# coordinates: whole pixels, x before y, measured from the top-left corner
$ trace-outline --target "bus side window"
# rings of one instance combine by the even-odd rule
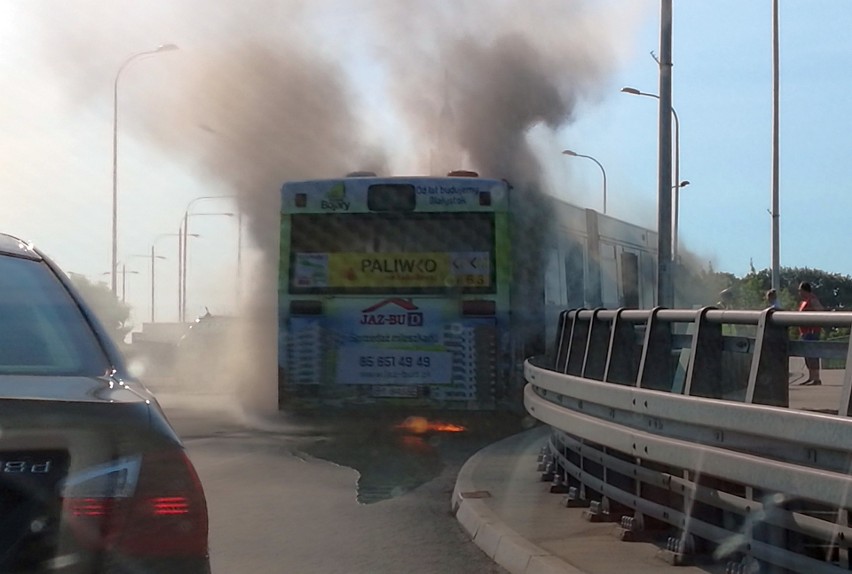
[[[657,276],[656,274],[657,266],[657,259],[654,253],[640,252],[641,291],[640,295],[642,308],[652,308],[656,303]]]
[[[564,257],[566,304],[566,308],[570,309],[581,308],[585,306],[585,274],[584,247],[581,241],[572,239],[565,243],[565,257]]]
[[[556,249],[550,249],[548,253],[545,272],[545,301],[546,305],[563,305],[565,301],[565,294],[560,279],[560,274],[558,253]]]
[[[639,267],[638,257],[636,254],[625,251],[621,253],[621,271],[622,293],[622,306],[626,308],[639,308]]]
[[[603,306],[609,308],[618,308],[620,301],[618,263],[616,256],[616,246],[608,242],[602,240],[600,247],[601,290],[601,295]]]

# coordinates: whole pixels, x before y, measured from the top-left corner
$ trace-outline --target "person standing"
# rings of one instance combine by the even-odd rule
[[[801,282],[799,286],[799,292],[800,302],[797,310],[801,312],[812,311],[818,311],[824,309],[818,298],[813,294],[810,282]],[[805,385],[821,385],[820,374],[820,359],[817,357],[806,357],[805,362],[808,372],[808,379],[800,384]],[[806,341],[818,341],[820,337],[821,328],[817,326],[802,326],[800,329],[800,339]]]
[[[777,295],[777,291],[774,289],[769,289],[765,294],[765,299],[766,307],[775,310],[780,310],[781,308],[780,302],[778,300]]]
[[[719,296],[719,300],[715,305],[720,309],[732,309],[733,305],[734,295],[732,290],[728,288],[721,290]]]

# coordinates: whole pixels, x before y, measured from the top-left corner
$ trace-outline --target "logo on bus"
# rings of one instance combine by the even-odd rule
[[[342,181],[333,185],[328,191],[320,203],[322,209],[333,211],[349,211],[351,203],[347,199],[345,185]]]
[[[422,327],[424,323],[424,319],[423,314],[411,299],[397,298],[390,298],[362,310],[361,321],[361,325],[378,325],[397,326]]]

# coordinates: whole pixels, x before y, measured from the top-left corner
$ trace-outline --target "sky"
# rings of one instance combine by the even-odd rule
[[[177,232],[185,213],[191,213],[187,315],[232,314],[269,257],[268,245],[274,235],[278,190],[285,179],[337,176],[354,168],[400,175],[427,174],[437,115],[449,102],[455,121],[452,140],[465,164],[486,176],[506,165],[523,179],[535,172],[539,186],[582,207],[602,208],[602,173],[592,161],[560,154],[564,148],[596,158],[606,170],[608,214],[656,229],[657,187],[657,100],[619,92],[625,85],[658,94],[659,2],[648,0],[335,0],[249,0],[237,3],[220,0],[112,0],[0,0],[0,67],[3,71],[0,190],[0,230],[34,242],[67,271],[108,283],[111,254],[113,91],[119,68],[133,55],[173,42],[179,49],[134,59],[121,73],[118,84],[118,258],[127,274],[119,279],[137,327],[151,319],[151,247],[158,255],[154,286],[156,320],[177,319]],[[771,0],[673,3],[672,102],[679,119],[680,179],[691,182],[680,192],[679,249],[701,264],[738,275],[771,267],[771,147],[772,123]],[[780,264],[852,275],[852,255],[843,242],[852,205],[852,163],[847,158],[852,117],[849,106],[852,6],[847,0],[780,1]]]

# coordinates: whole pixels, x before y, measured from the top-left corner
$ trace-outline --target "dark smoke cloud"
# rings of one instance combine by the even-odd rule
[[[392,37],[404,43],[405,49],[394,49],[380,42],[381,57],[390,70],[392,93],[406,125],[415,132],[414,140],[433,147],[436,119],[445,138],[460,149],[453,157],[465,159],[469,164],[432,166],[433,174],[460,167],[474,168],[484,175],[505,178],[516,183],[531,183],[539,181],[541,170],[528,142],[529,131],[540,124],[554,130],[571,122],[579,100],[595,97],[615,59],[605,42],[596,42],[588,26],[597,16],[587,2],[539,0],[523,2],[496,1],[488,3],[468,1],[448,3],[419,3],[416,11],[403,9],[398,2],[385,2],[373,30],[383,27],[406,32]],[[422,148],[420,156],[427,156],[430,150]]]
[[[604,8],[583,0],[479,0],[429,1],[365,0],[345,1],[249,0],[239,3],[192,0],[177,2],[112,2],[104,13],[98,0],[79,0],[59,4],[34,2],[34,21],[43,29],[43,53],[54,62],[73,99],[107,102],[111,86],[103,79],[111,79],[122,56],[169,41],[181,46],[166,66],[146,64],[146,72],[131,79],[150,88],[143,104],[124,103],[129,128],[170,154],[191,163],[203,179],[219,183],[239,196],[260,246],[269,235],[271,205],[283,180],[307,177],[335,177],[354,169],[406,174],[473,168],[487,175],[541,188],[539,164],[527,141],[530,130],[542,124],[553,130],[571,122],[580,100],[595,98],[614,62],[616,22],[630,20],[631,8]],[[400,134],[384,134],[381,144],[367,143],[364,105],[353,79],[364,64],[382,68],[381,104],[394,118]],[[414,149],[402,151],[397,147],[404,139]],[[610,18],[609,10],[619,10],[619,19]]]
[[[358,167],[365,151],[358,138],[359,126],[350,104],[351,98],[340,67],[294,46],[279,43],[275,48],[255,42],[245,42],[214,59],[194,58],[182,82],[181,95],[145,124],[148,134],[159,145],[186,156],[208,180],[218,181],[239,197],[241,209],[248,216],[254,240],[265,251],[274,247],[269,240],[277,236],[278,191],[285,180],[338,176]]]
[[[461,57],[466,73],[456,72],[460,76],[453,98],[458,115],[456,138],[468,152],[473,164],[488,174],[521,182],[538,179],[540,169],[530,149],[526,137],[528,130],[540,123],[555,129],[572,118],[576,97],[574,93],[562,94],[552,76],[551,71],[544,69],[541,58],[527,40],[517,35],[499,37],[489,46],[476,45],[470,38],[462,40],[453,52]]]
[[[620,18],[612,18],[596,2],[575,0],[366,0],[346,1],[250,0],[238,3],[201,0],[174,2],[110,2],[106,17],[87,19],[104,5],[98,0],[77,0],[73,2],[42,4],[34,12],[44,31],[42,43],[76,102],[90,98],[108,110],[112,76],[122,56],[169,41],[182,47],[167,66],[151,66],[133,80],[147,88],[146,104],[127,102],[125,129],[193,168],[201,180],[238,196],[255,242],[265,256],[257,281],[263,293],[255,300],[257,315],[273,316],[275,301],[267,286],[276,284],[279,190],[284,180],[340,176],[348,171],[370,169],[380,173],[406,175],[471,167],[485,176],[504,178],[536,195],[544,189],[540,166],[528,142],[529,131],[541,125],[554,130],[571,122],[580,101],[596,98],[615,61],[611,44],[618,35],[617,22],[629,20],[627,3],[618,7]],[[368,75],[380,83],[381,101],[362,98],[355,78],[363,65],[380,70]],[[540,268],[536,237],[527,237],[531,244],[516,245],[528,267]],[[366,123],[379,111],[394,118],[390,134]],[[274,325],[264,325],[260,338],[274,340]],[[533,220],[544,216],[540,210],[525,214]]]

